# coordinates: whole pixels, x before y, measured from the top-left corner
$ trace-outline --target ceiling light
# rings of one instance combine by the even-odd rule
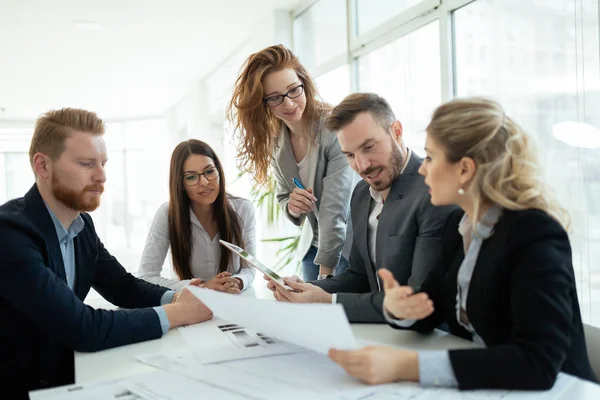
[[[597,128],[587,123],[572,121],[564,121],[557,124],[552,127],[552,132],[555,138],[573,147],[588,148],[596,148],[600,147],[600,129]]]
[[[94,21],[73,21],[72,23],[75,28],[80,30],[91,31],[100,31],[104,30],[104,28],[102,24],[98,22]]]

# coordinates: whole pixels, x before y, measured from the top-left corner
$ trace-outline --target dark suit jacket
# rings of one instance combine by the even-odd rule
[[[483,242],[470,283],[467,302],[467,313],[472,326],[488,348],[449,351],[450,358],[455,375],[461,389],[492,388],[538,390],[549,388],[553,385],[559,370],[588,380],[595,381],[588,359],[572,264],[571,250],[567,234],[557,221],[540,210],[512,211],[504,210],[503,215],[496,224],[494,234]],[[445,320],[453,334],[469,339],[471,335],[457,322],[455,309],[457,288],[457,275],[464,256],[462,239],[457,229],[463,213],[457,210],[451,217],[444,235],[443,267],[435,268],[439,281],[429,280],[426,289],[434,303],[435,311],[431,316],[416,323],[412,328],[421,331],[429,331]]]
[[[23,198],[15,199],[0,206],[0,325],[0,398],[27,398],[27,390],[74,383],[74,351],[95,351],[161,337],[162,332],[158,315],[151,307],[160,305],[160,300],[166,289],[134,278],[107,251],[97,236],[90,215],[81,213],[86,226],[74,240],[76,271],[76,280],[73,292],[67,285],[60,247],[54,225],[36,185]],[[141,309],[112,311],[96,310],[82,302],[89,291],[93,286],[102,296],[115,305],[125,308],[141,307]]]
[[[376,270],[383,267],[388,268],[402,285],[408,284],[418,291],[429,276],[429,271],[438,263],[441,252],[441,237],[449,215],[456,207],[437,207],[432,205],[423,177],[417,173],[422,161],[417,155],[413,153],[403,173],[393,183],[382,210],[376,234],[376,266],[370,260],[368,246],[368,220],[373,200],[369,191],[369,185],[364,181],[359,182],[353,193],[351,203],[351,211],[353,230],[353,245],[351,250],[348,270],[330,279],[312,282],[328,292],[337,293],[337,302],[342,304],[350,322],[370,322],[385,323],[382,308],[384,295]]]

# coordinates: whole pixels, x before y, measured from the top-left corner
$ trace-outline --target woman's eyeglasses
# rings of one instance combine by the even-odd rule
[[[219,177],[219,173],[217,168],[212,168],[200,173],[190,172],[183,175],[182,179],[184,184],[187,186],[194,186],[198,184],[202,176],[203,176],[209,181],[215,180]]]
[[[283,95],[279,95],[270,97],[263,100],[267,105],[271,107],[275,107],[281,105],[286,97],[293,99],[299,97],[304,91],[304,84],[301,84],[291,89]]]

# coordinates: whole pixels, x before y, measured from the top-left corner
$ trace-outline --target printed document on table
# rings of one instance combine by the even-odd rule
[[[216,317],[211,320],[202,323],[178,328],[179,333],[190,349],[202,363],[206,364],[284,354],[303,352],[308,350],[280,340]]]
[[[217,398],[221,400],[240,400],[246,397],[209,385],[200,381],[164,371],[154,371],[146,373],[119,379],[96,382],[82,385],[75,384],[52,389],[30,392],[30,400],[196,400],[200,392],[203,398]]]
[[[201,381],[210,383],[252,399],[277,400],[301,400],[312,399],[357,400],[373,393],[375,389],[352,378],[340,367],[324,355],[309,351],[300,353],[227,362],[216,364],[204,365],[184,348],[168,354],[160,353],[135,357],[140,361],[148,365]]]
[[[267,335],[322,354],[326,354],[330,348],[344,349],[348,350],[357,348],[356,341],[343,308],[340,304],[296,304],[257,299],[218,292],[208,289],[189,286],[187,288],[210,308],[216,316]]]
[[[577,382],[577,378],[561,373],[557,378],[555,384],[550,390],[544,391],[522,391],[488,390],[461,391],[457,389],[443,388],[425,388],[413,383],[401,383],[376,386],[377,390],[372,395],[368,397],[368,400],[554,400],[562,398],[572,385]]]

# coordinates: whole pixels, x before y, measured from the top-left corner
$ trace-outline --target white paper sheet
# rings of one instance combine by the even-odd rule
[[[550,400],[563,398],[562,396],[577,380],[571,376],[560,373],[552,389],[545,391],[523,391],[489,390],[461,391],[457,389],[441,388],[422,388],[418,384],[406,383],[402,383],[379,386],[373,395],[368,397],[369,400],[475,400]]]
[[[330,348],[334,348],[350,350],[357,348],[356,341],[342,306],[338,304],[295,304],[271,301],[238,296],[201,288],[189,286],[188,289],[208,306],[216,316],[282,340],[325,355]]]
[[[315,399],[356,400],[372,394],[376,390],[353,379],[342,369],[325,356],[314,352],[308,352],[229,362],[218,364],[204,365],[188,352],[181,350],[170,354],[158,354],[138,356],[137,360],[152,366],[216,385],[254,399],[277,400],[286,399],[297,400]]]
[[[296,353],[308,351],[306,349],[284,342],[280,340],[230,322],[220,318],[216,317],[211,320],[198,324],[178,328],[179,333],[190,349],[196,356],[198,360],[205,364],[224,362],[234,360],[256,358],[275,355]]]
[[[246,397],[207,384],[200,381],[164,371],[156,371],[114,380],[96,382],[83,385],[70,385],[52,389],[30,392],[30,400],[167,400],[196,400],[201,393],[203,398],[217,398],[221,400],[240,400]]]

